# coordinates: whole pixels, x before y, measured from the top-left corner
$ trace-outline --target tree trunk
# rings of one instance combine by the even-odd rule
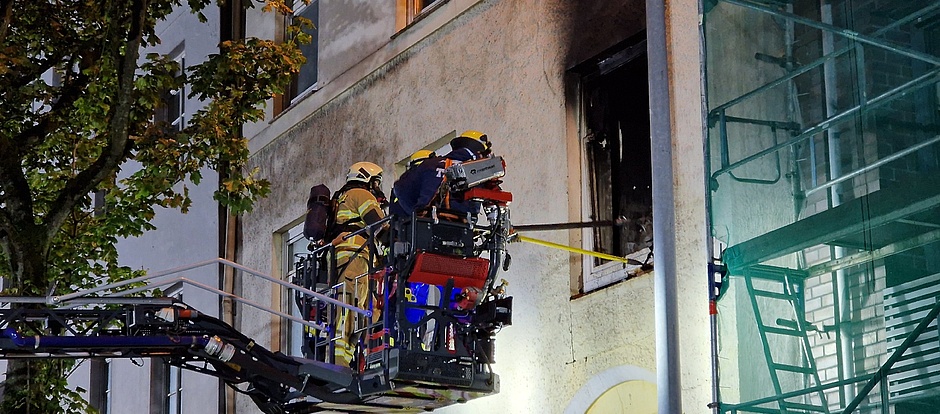
[[[0,403],[0,414],[51,414],[64,412],[63,405],[64,394],[58,391],[58,385],[65,383],[65,369],[74,362],[57,359],[29,360],[21,359],[13,359],[8,361],[7,377],[3,384],[3,397]]]
[[[44,236],[46,229],[41,226],[33,225],[26,225],[7,235],[5,242],[5,252],[9,261],[13,283],[10,291],[4,292],[9,296],[38,296],[45,295],[49,284],[47,272],[48,266],[48,252],[50,245],[50,239]]]
[[[2,385],[2,401],[0,401],[0,414],[15,413],[20,414],[59,413],[63,412],[63,400],[69,398],[62,392],[57,392],[65,386],[65,367],[75,363],[58,359],[8,359],[6,377]],[[4,293],[13,296],[44,296],[50,283],[47,276],[49,240],[38,226],[29,224],[17,231],[8,233],[4,241],[4,253],[7,257],[13,283]],[[25,334],[50,334],[47,332],[21,332]],[[23,326],[11,325],[10,328],[21,330]]]

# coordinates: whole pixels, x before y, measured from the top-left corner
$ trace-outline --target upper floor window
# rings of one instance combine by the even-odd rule
[[[182,380],[182,367],[168,364],[168,360],[160,358],[151,358],[151,384],[152,388],[150,398],[151,413],[182,414],[182,393],[183,389]],[[164,290],[165,297],[172,297],[182,301],[183,297],[182,284],[178,282]]]
[[[583,220],[623,223],[586,229],[582,235],[586,249],[647,263],[652,245],[652,175],[648,93],[648,79],[645,40],[588,62],[579,69],[581,91],[580,132],[581,155],[584,165],[582,180],[588,204],[583,207]],[[585,256],[582,282],[578,292],[590,291],[625,279],[638,270],[639,266]]]
[[[398,0],[398,23],[397,27],[401,29],[422,17],[448,1],[449,0]]]
[[[317,72],[318,50],[318,29],[319,21],[318,16],[319,8],[319,4],[318,0],[313,0],[308,4],[301,3],[294,8],[294,16],[308,19],[311,25],[303,29],[305,33],[309,34],[312,38],[311,42],[300,47],[306,61],[292,85],[291,89],[292,97],[296,97],[306,91],[314,87],[318,81]]]
[[[436,5],[444,2],[441,0],[409,0],[412,20],[416,16]]]
[[[284,27],[284,37],[289,35],[287,28],[291,26],[300,26],[303,32],[310,35],[312,40],[308,43],[300,45],[300,49],[306,60],[298,74],[294,76],[288,89],[275,106],[275,113],[279,113],[288,107],[309,92],[316,89],[318,78],[318,54],[319,0],[311,0],[308,5],[302,1],[295,1],[292,15],[287,16]],[[309,25],[300,24],[302,19],[309,21]]]
[[[301,260],[303,255],[310,252],[307,248],[309,241],[303,235],[303,222],[282,234],[283,246],[282,269],[284,269],[284,281],[295,281],[297,262]],[[282,352],[296,356],[303,356],[304,325],[285,318],[283,322],[289,328],[282,330]],[[294,292],[285,288],[282,294],[281,307],[283,312],[299,318],[303,318],[295,299]]]
[[[100,414],[109,414],[111,401],[111,363],[110,359],[89,359],[90,369],[90,374],[88,402]]]
[[[177,89],[165,90],[163,93],[161,105],[157,108],[154,119],[157,122],[166,122],[172,131],[181,131],[185,125],[185,106],[186,94],[184,85]],[[185,68],[185,58],[184,53],[180,52],[175,54],[174,60],[178,63],[179,68],[176,74],[178,77]]]

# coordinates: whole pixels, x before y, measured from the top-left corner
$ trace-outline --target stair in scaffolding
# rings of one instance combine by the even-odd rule
[[[805,375],[807,382],[819,386],[821,383],[812,353],[800,300],[801,282],[802,278],[789,269],[766,266],[754,266],[745,271],[744,277],[766,361],[775,393],[779,396],[787,393],[782,389],[780,373],[787,372]],[[799,342],[801,365],[775,362],[774,353],[768,338],[772,335],[790,337]],[[778,400],[778,409],[769,411],[782,414],[795,413],[829,413],[827,400],[823,392],[816,390],[818,405],[789,401],[785,399]],[[766,298],[763,308],[773,303],[781,304],[790,314],[793,319],[777,317],[773,318],[773,324],[764,323],[766,309],[762,309],[761,302],[757,298]],[[754,279],[778,284],[779,290],[757,289]]]

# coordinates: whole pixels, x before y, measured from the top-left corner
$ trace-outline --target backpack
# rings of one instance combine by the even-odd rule
[[[306,238],[312,241],[326,240],[330,235],[332,226],[334,228],[335,216],[335,201],[331,194],[330,190],[324,183],[311,187],[307,203],[307,210],[304,223],[303,233]]]

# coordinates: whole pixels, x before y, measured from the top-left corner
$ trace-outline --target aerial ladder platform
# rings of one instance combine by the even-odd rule
[[[237,391],[250,397],[265,414],[329,412],[426,412],[499,392],[499,377],[493,370],[496,332],[511,323],[512,297],[506,295],[506,283],[496,283],[499,271],[508,270],[509,258],[506,247],[512,233],[508,206],[512,194],[492,188],[461,188],[461,196],[481,202],[489,224],[434,209],[407,217],[388,217],[353,234],[366,235],[370,249],[362,249],[373,258],[368,272],[355,279],[369,290],[366,306],[354,306],[342,300],[344,284],[337,282],[336,250],[329,244],[297,256],[294,280],[285,281],[221,258],[60,296],[34,297],[0,297],[0,359],[35,358],[159,358],[171,365],[219,378]],[[303,355],[289,355],[268,349],[218,318],[210,316],[172,297],[148,297],[154,289],[179,283],[201,289],[303,325]],[[220,264],[280,285],[291,292],[296,312],[286,313],[184,277],[169,277],[184,270]],[[355,315],[355,355],[352,364],[336,363],[337,321],[344,310]],[[391,231],[384,244],[375,236],[383,226]],[[381,261],[374,257],[378,251],[388,252]]]

